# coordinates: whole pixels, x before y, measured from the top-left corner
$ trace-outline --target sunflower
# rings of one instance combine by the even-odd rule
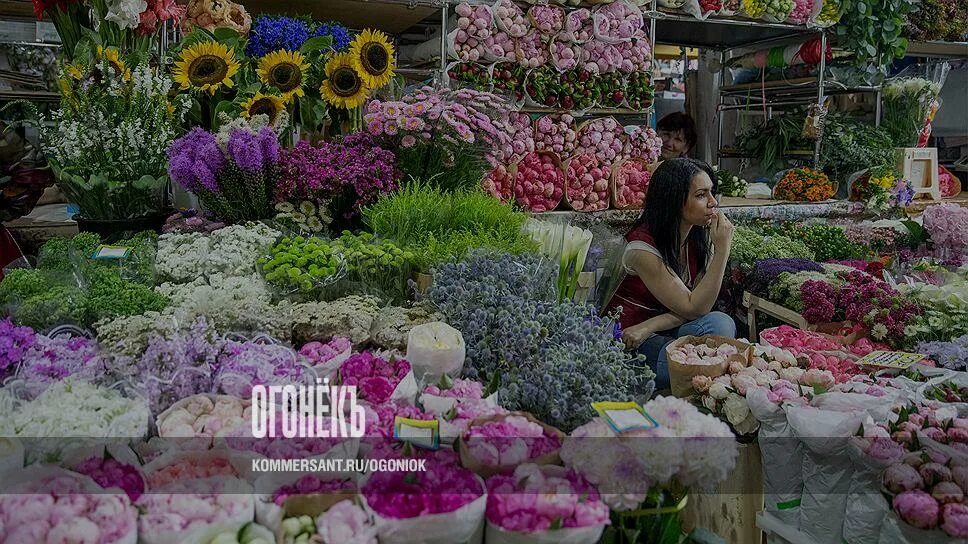
[[[116,76],[120,77],[126,81],[130,80],[131,72],[127,67],[125,63],[120,57],[119,49],[108,47],[110,48],[105,48],[102,46],[98,46],[96,51],[98,59],[106,62],[112,69]]]
[[[268,54],[260,59],[257,72],[260,79],[264,84],[274,87],[280,91],[283,99],[288,103],[294,97],[304,97],[302,83],[309,66],[300,52],[291,52],[284,50],[279,50]]]
[[[222,85],[231,88],[235,85],[232,78],[238,71],[240,66],[236,59],[233,51],[223,44],[212,41],[196,43],[182,50],[173,69],[174,80],[179,83],[182,90],[194,87],[204,91],[208,91],[212,96]]]
[[[356,36],[351,43],[350,49],[353,65],[360,74],[367,86],[372,89],[376,89],[388,84],[394,74],[395,65],[394,54],[394,47],[389,41],[386,35],[381,32],[367,29]]]
[[[81,80],[84,76],[84,67],[76,63],[66,64],[64,71],[66,76],[72,79],[77,81]]]
[[[326,64],[325,71],[326,79],[320,88],[320,93],[328,103],[338,108],[352,109],[361,105],[367,100],[370,90],[354,67],[349,53],[334,54]]]
[[[254,96],[241,104],[243,117],[248,118],[258,115],[264,115],[268,116],[270,125],[274,124],[282,112],[285,108],[285,103],[283,99],[278,96],[272,95],[266,95],[261,92],[257,92]]]

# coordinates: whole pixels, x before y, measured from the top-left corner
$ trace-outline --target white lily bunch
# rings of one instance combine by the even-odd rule
[[[533,219],[529,219],[524,227],[525,231],[539,246],[541,253],[559,261],[558,291],[559,301],[573,298],[577,289],[579,276],[583,269],[591,244],[593,236],[591,231],[574,226]]]

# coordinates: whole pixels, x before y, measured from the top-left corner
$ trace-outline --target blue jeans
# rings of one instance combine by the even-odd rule
[[[733,318],[723,312],[713,311],[693,321],[686,323],[675,329],[660,332],[647,339],[639,348],[638,352],[646,356],[649,367],[656,373],[655,390],[669,389],[670,381],[665,347],[670,343],[678,338],[691,335],[695,336],[714,335],[735,338],[736,328]]]

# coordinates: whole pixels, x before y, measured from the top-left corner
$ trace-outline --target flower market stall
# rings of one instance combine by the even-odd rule
[[[904,53],[901,39],[964,40],[963,12],[939,1],[908,15],[909,3],[834,1],[478,1],[332,0],[281,16],[273,3],[154,0],[34,0],[24,5],[57,40],[54,85],[43,95],[3,93],[0,200],[17,252],[0,265],[0,542],[264,544],[333,543],[618,543],[791,542],[867,544],[968,540],[968,213],[957,166],[948,167],[932,127],[953,62],[914,66],[898,76],[887,70]],[[737,337],[686,333],[662,349],[668,372],[629,344],[621,310],[608,302],[630,277],[624,235],[639,218],[667,155],[653,105],[661,91],[653,51],[676,38],[723,53],[744,47],[753,51],[718,70],[759,68],[764,90],[780,65],[823,71],[829,37],[832,58],[884,76],[879,124],[821,102],[741,132],[737,152],[760,160],[710,169],[712,206],[736,224],[708,310],[734,322]],[[760,54],[756,42],[779,38],[797,43]],[[60,237],[37,225],[63,215]],[[819,160],[789,159],[808,146]],[[928,14],[945,11],[953,22],[938,25]],[[875,38],[863,28],[889,22]]]

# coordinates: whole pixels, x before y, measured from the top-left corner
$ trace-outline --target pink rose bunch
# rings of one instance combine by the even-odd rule
[[[584,43],[594,38],[594,21],[590,10],[586,8],[581,8],[569,12],[566,18],[564,32],[564,37],[572,40],[578,43]]]
[[[338,356],[344,355],[352,349],[352,342],[346,337],[336,336],[326,343],[315,341],[307,343],[299,350],[299,354],[308,359],[313,365],[320,365],[324,364]]]
[[[498,0],[492,7],[495,22],[498,28],[513,38],[519,38],[524,36],[530,28],[530,26],[522,9],[512,0]]]
[[[636,159],[629,159],[622,162],[615,173],[615,207],[620,208],[640,208],[644,206],[644,201],[652,173],[644,161]]]
[[[580,64],[584,64],[587,57],[587,50],[580,45],[574,42],[565,40],[559,35],[552,39],[548,46],[551,64],[559,71],[565,71],[570,70],[576,67]]]
[[[564,29],[565,21],[566,17],[565,10],[559,6],[551,5],[542,5],[538,4],[531,7],[528,13],[532,26],[544,34],[549,35],[556,34]]]
[[[518,164],[515,185],[515,198],[518,204],[527,210],[535,212],[541,212],[554,210],[560,202],[564,193],[565,175],[555,156],[547,153],[533,152],[524,156]]]
[[[614,45],[597,40],[592,40],[584,44],[585,58],[584,69],[593,74],[608,73],[616,71],[620,69],[625,61],[622,50]]]
[[[566,171],[566,196],[569,206],[575,211],[594,211],[607,209],[609,204],[609,181],[611,170],[608,163],[604,162],[601,156],[595,153],[584,153],[570,158]]]
[[[509,415],[504,418],[470,426],[462,436],[472,457],[482,464],[489,467],[499,467],[514,466],[559,450],[561,446],[561,439],[554,433],[522,416],[516,415]]]
[[[471,471],[454,465],[439,463],[427,463],[427,471],[410,473],[404,472],[375,472],[363,486],[362,493],[369,507],[381,517],[395,519],[406,519],[427,515],[452,512],[472,502],[483,495],[485,490],[481,482]]]
[[[239,480],[220,478],[206,481],[192,480],[185,481],[178,489],[168,493],[151,493],[143,495],[136,504],[141,512],[138,520],[138,535],[154,535],[166,533],[177,533],[186,534],[201,528],[238,520],[247,516],[251,519],[253,508],[253,494],[242,492],[243,488]]]
[[[524,36],[517,39],[515,53],[518,64],[525,68],[532,69],[545,65],[548,61],[548,50],[544,45],[541,33],[535,30],[531,30]]]
[[[155,490],[161,489],[173,483],[219,476],[239,477],[239,473],[231,463],[227,457],[215,456],[197,456],[187,455],[182,459],[147,474],[147,482],[150,489]]]
[[[808,372],[816,370],[828,373],[835,383],[843,383],[851,381],[852,377],[860,375],[865,375],[866,371],[852,360],[845,356],[843,357],[831,353],[823,354],[825,353],[812,352],[807,355],[809,359]]]
[[[297,495],[322,494],[353,493],[357,491],[356,483],[350,479],[330,479],[326,480],[314,475],[307,475],[302,477],[294,483],[282,486],[272,493],[272,499],[275,504],[281,506],[290,496]]]
[[[728,344],[722,344],[718,346],[711,346],[704,344],[684,344],[670,350],[669,356],[677,359],[685,364],[696,365],[716,365],[721,364],[729,357],[737,354],[738,350],[735,346]]]
[[[488,174],[482,182],[482,185],[485,191],[502,202],[510,202],[514,195],[514,188],[515,178],[506,166],[502,164],[497,164]]]
[[[545,532],[557,528],[571,528],[603,526],[609,523],[609,508],[600,498],[594,486],[576,471],[555,467],[526,464],[518,467],[512,475],[495,475],[487,480],[488,495],[486,517],[490,523],[508,531],[523,533]]]
[[[644,35],[643,17],[641,11],[624,0],[617,1],[597,7],[593,14],[596,35],[602,38],[619,41],[627,41]]]
[[[109,543],[133,540],[138,514],[127,497],[121,494],[93,493],[77,476],[57,475],[29,481],[17,487],[15,495],[11,490],[0,496],[0,541],[9,544],[24,544],[80,542],[95,544]]]
[[[830,351],[843,349],[843,345],[826,335],[810,331],[795,328],[788,325],[782,325],[775,328],[765,330],[761,332],[761,339],[773,346],[783,348],[795,354],[811,351]]]
[[[662,140],[651,127],[643,126],[635,126],[628,134],[626,138],[627,146],[623,153],[628,157],[640,159],[650,164],[659,160],[662,144]]]
[[[144,477],[138,469],[131,465],[121,463],[113,458],[103,458],[95,456],[84,461],[74,467],[74,471],[88,476],[104,489],[119,488],[134,502],[145,492],[146,485]]]
[[[612,117],[602,117],[582,124],[577,134],[577,139],[576,153],[582,153],[593,154],[600,158],[605,163],[613,163],[623,158],[623,153],[626,148],[626,136],[623,126]]]
[[[515,61],[515,41],[507,32],[501,31],[497,31],[484,40],[484,45],[487,55],[492,62],[511,61]]]
[[[570,155],[575,150],[577,143],[577,133],[575,128],[573,115],[567,114],[552,114],[539,117],[534,126],[535,151],[550,151],[562,156]]]
[[[449,387],[445,387],[440,384],[435,384],[426,386],[423,391],[424,394],[461,399],[483,399],[484,385],[477,381],[468,379],[456,378],[452,382]]]
[[[794,9],[788,17],[787,22],[795,24],[805,24],[811,16],[815,0],[794,0]]]
[[[459,60],[475,62],[484,59],[484,42],[491,34],[492,20],[490,7],[483,4],[472,5],[465,3],[461,3],[455,9],[458,16],[457,25],[453,40],[453,45]]]
[[[411,372],[411,366],[409,362],[403,359],[396,359],[392,358],[388,361],[368,352],[363,352],[352,356],[344,362],[339,371],[342,385],[357,387],[359,398],[373,404],[381,404],[388,401],[399,383]]]

